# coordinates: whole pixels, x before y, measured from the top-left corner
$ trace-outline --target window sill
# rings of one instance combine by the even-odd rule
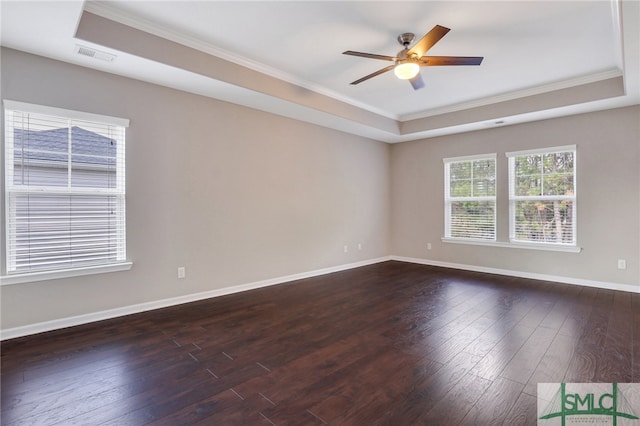
[[[0,285],[10,285],[37,281],[58,279],[97,274],[121,271],[130,270],[132,266],[132,262],[123,262],[119,263],[80,268],[26,273],[13,274],[0,277]]]
[[[443,237],[441,241],[447,243],[474,245],[507,248],[524,249],[561,252],[580,253],[582,247],[563,245],[546,244],[526,243],[504,242],[492,241],[449,238]]]

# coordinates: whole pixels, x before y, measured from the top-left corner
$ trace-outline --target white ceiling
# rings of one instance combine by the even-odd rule
[[[58,1],[4,1],[0,3],[2,29],[0,41],[3,46],[209,96],[389,142],[395,142],[484,128],[488,125],[503,125],[640,103],[640,2],[634,1],[415,1],[411,2],[335,1],[112,1],[106,2]],[[437,24],[452,28],[427,54],[485,57],[481,66],[429,67],[421,69],[426,88],[416,91],[389,72],[355,86],[348,83],[390,63],[340,54],[347,49],[393,56],[401,49],[395,38],[402,32],[414,32],[418,39]],[[75,54],[78,43],[118,56],[110,64]],[[221,62],[203,71],[201,57],[194,56],[193,49],[253,70],[245,74]],[[585,96],[592,86],[619,78],[625,94],[598,89],[598,95]],[[120,23],[144,32],[121,32],[114,23]],[[182,49],[170,50],[164,39],[179,43]],[[84,10],[107,20],[91,21]],[[531,102],[536,96],[548,96],[544,102]],[[162,38],[143,40],[145,32]],[[118,34],[127,34],[127,41],[118,40]],[[145,41],[146,50],[138,48]]]

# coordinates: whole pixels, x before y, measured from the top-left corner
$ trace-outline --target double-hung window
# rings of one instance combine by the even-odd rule
[[[444,158],[445,174],[445,238],[495,241],[496,237],[496,154],[450,158]]]
[[[576,245],[576,146],[572,145],[552,148],[507,153],[509,164],[510,237],[511,242],[551,245]]]
[[[125,130],[129,120],[5,100],[5,180],[6,214],[6,267],[7,279],[13,274],[45,274],[52,271],[96,270],[103,266],[126,264],[125,197]]]

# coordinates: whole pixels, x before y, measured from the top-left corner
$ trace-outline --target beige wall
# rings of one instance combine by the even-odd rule
[[[127,249],[134,266],[130,271],[4,286],[0,287],[3,329],[169,298],[378,258],[388,254],[389,198],[388,145],[239,106],[10,50],[2,49],[2,98],[131,119],[127,137]],[[177,266],[186,266],[187,279],[177,280]],[[345,244],[349,245],[349,253],[342,251]]]
[[[393,255],[443,262],[631,285],[636,289],[639,281],[640,189],[639,159],[640,107],[632,107],[399,144],[389,145],[223,102],[14,51],[2,49],[2,98],[129,118],[127,156],[127,197],[128,253],[135,266],[129,271],[75,278],[0,286],[2,330],[140,304]],[[443,243],[443,158],[493,152],[498,153],[498,240],[508,240],[507,164],[504,152],[577,143],[578,179],[578,243],[584,250],[578,254],[460,245]],[[179,281],[176,276],[177,266],[187,267],[187,278]],[[625,272],[615,268],[619,257],[628,260]]]
[[[639,278],[639,174],[640,106],[567,117],[394,145],[391,149],[392,238],[391,251],[394,255],[456,264],[632,285],[631,290],[637,289]],[[565,145],[577,144],[577,237],[582,253],[567,253],[444,243],[440,240],[444,235],[444,187],[443,158],[497,152],[497,211],[498,241],[508,242],[508,170],[505,152]],[[617,259],[627,259],[627,270],[617,270]],[[427,250],[427,243],[432,243],[432,250]]]

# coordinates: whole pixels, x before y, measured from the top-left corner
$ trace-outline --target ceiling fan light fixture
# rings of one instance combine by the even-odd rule
[[[418,64],[413,62],[402,62],[397,64],[394,68],[394,73],[399,79],[408,80],[414,78],[418,73],[420,68]]]

